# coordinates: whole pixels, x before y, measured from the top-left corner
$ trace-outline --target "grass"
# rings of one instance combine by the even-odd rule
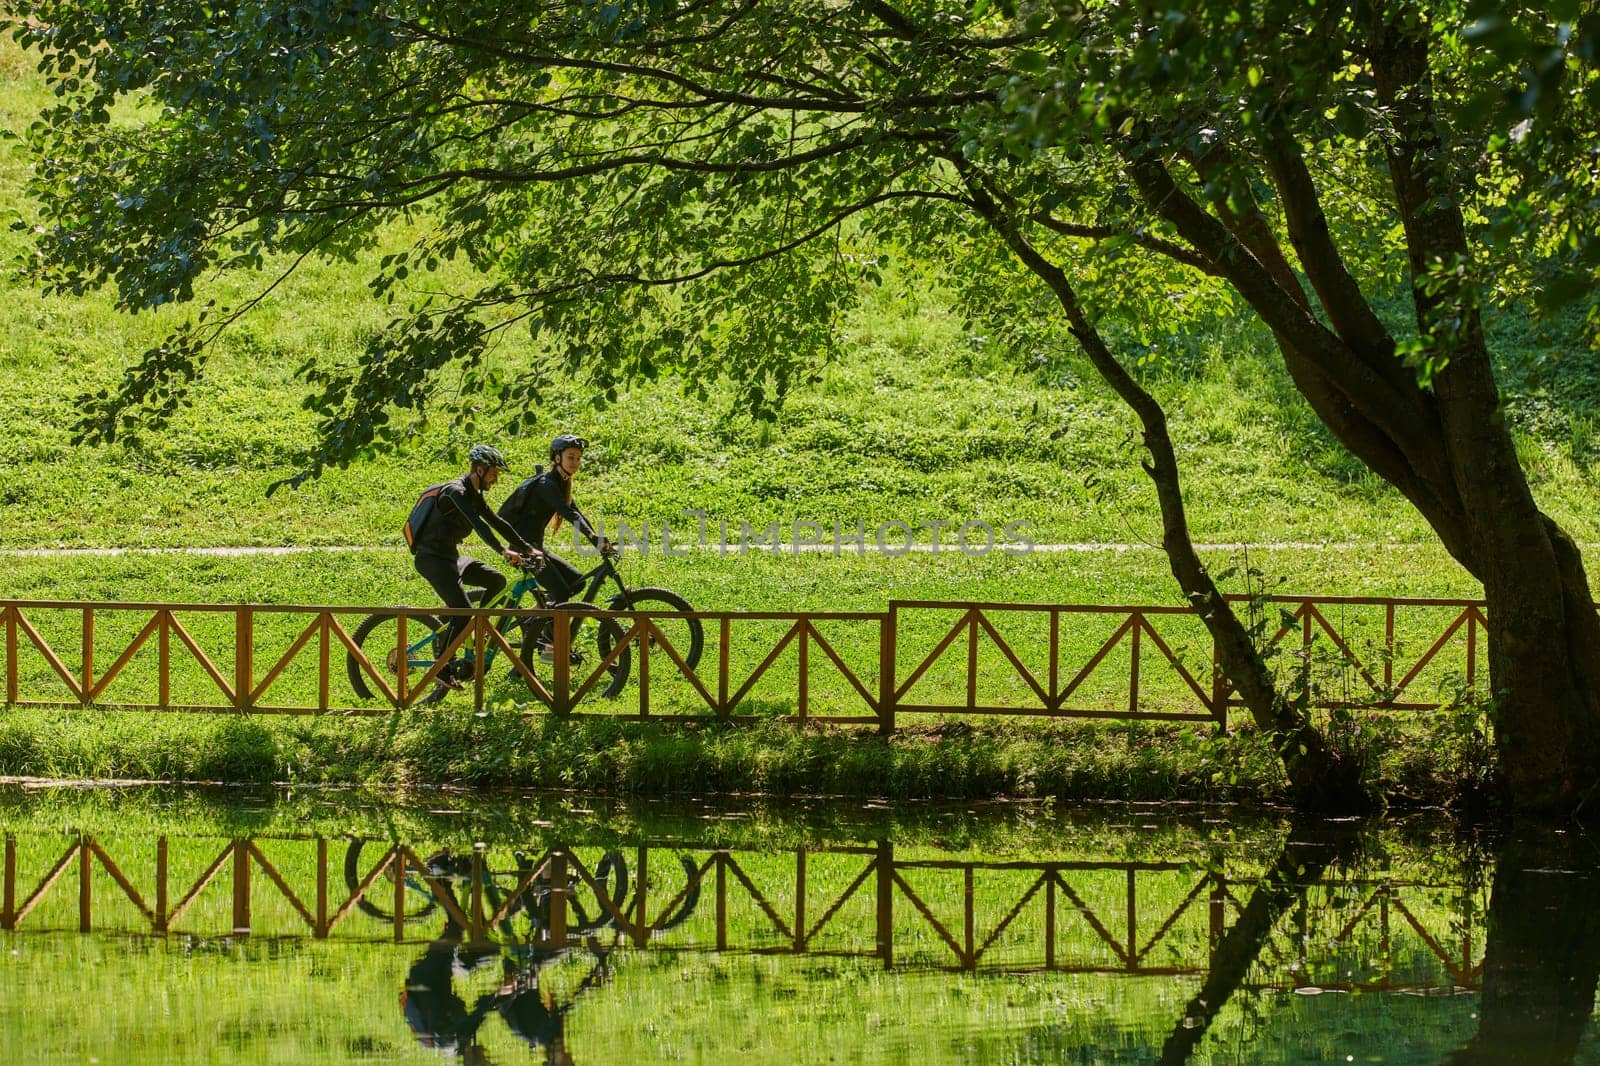
[[[303,785],[346,784],[407,788],[430,786],[541,788],[620,796],[824,796],[895,801],[1018,799],[1243,802],[1287,801],[1278,760],[1250,728],[1221,736],[1169,724],[1064,722],[1044,724],[910,725],[888,740],[854,730],[797,730],[786,725],[644,724],[597,717],[562,720],[496,708],[478,715],[446,711],[369,720],[143,714],[130,712],[13,709],[0,720],[0,774],[67,779],[125,779]],[[1471,753],[1438,732],[1385,746],[1374,756],[1373,789],[1398,809],[1469,801],[1480,770]]]

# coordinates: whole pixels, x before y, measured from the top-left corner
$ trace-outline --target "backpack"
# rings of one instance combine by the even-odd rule
[[[414,554],[416,550],[416,543],[435,507],[437,498],[441,491],[449,482],[429,486],[417,500],[404,523],[402,532],[409,549]]]

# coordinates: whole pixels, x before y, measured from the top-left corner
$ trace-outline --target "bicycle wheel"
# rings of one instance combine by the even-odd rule
[[[689,856],[679,854],[678,858],[683,870],[686,881],[686,889],[679,905],[673,913],[660,921],[651,934],[656,935],[680,925],[688,919],[696,909],[700,898],[701,884],[698,867]]]
[[[414,920],[430,915],[438,906],[438,902],[424,881],[418,875],[408,874],[407,885],[405,919]],[[348,891],[353,895],[360,886],[366,872],[361,869],[360,855],[366,840],[352,838],[347,848],[344,864],[344,878]],[[385,903],[393,903],[392,887],[379,888],[375,885],[356,902],[362,912],[383,920],[393,920],[393,912],[368,897],[376,895]],[[392,865],[379,880],[387,886],[393,886],[395,869]]]
[[[571,624],[571,677],[574,688],[580,686],[623,637],[623,630],[614,619],[573,618]],[[536,670],[541,662],[540,653],[553,648],[553,625],[551,617],[535,619],[528,624],[522,650],[523,660]],[[624,647],[606,670],[606,675],[596,682],[597,689],[604,698],[614,698],[621,690],[626,681],[630,664],[631,647]],[[575,600],[552,605],[553,610],[588,611],[600,610],[594,604]]]
[[[364,618],[351,635],[353,641],[363,652],[367,659],[397,692],[401,668],[398,649],[398,616],[390,613],[375,613]],[[413,649],[430,633],[435,635],[426,648],[428,657],[436,656],[439,651],[441,621],[437,617],[412,615],[407,617],[407,640]],[[381,695],[369,684],[370,678],[356,655],[347,652],[347,675],[352,688],[359,698],[371,699]],[[408,688],[423,676],[426,669],[408,662],[405,666]],[[431,704],[444,692],[437,690],[418,702]],[[407,659],[425,657],[413,651]]]
[[[657,617],[652,619],[656,627],[690,669],[696,667],[703,653],[704,639],[702,620],[698,618],[669,618]],[[684,598],[669,590],[661,588],[646,587],[631,590],[628,594],[614,598],[608,605],[608,609],[618,611],[670,612],[690,612],[694,610]]]
[[[616,926],[616,919],[612,911],[625,914],[630,884],[626,860],[620,851],[610,850],[604,854],[594,869],[595,893],[597,913],[593,923],[583,923],[577,932],[581,935]]]

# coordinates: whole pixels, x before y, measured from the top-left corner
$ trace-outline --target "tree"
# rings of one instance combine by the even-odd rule
[[[1600,748],[1600,628],[1577,547],[1536,507],[1506,430],[1480,321],[1486,304],[1543,286],[1549,307],[1587,298],[1600,254],[1594,231],[1598,21],[1571,2],[1536,11],[1432,1],[1195,3],[1169,11],[1121,0],[1092,5],[981,0],[638,0],[514,3],[347,0],[257,0],[226,6],[164,0],[11,0],[18,38],[37,48],[61,100],[35,127],[41,277],[67,292],[110,284],[130,312],[192,298],[206,270],[360,248],[391,218],[427,209],[436,226],[413,250],[383,259],[371,287],[382,296],[416,272],[462,256],[481,271],[480,289],[420,300],[352,367],[308,367],[322,437],[305,477],[391,439],[390,413],[426,403],[429,378],[448,363],[475,368],[496,331],[529,327],[600,389],[671,368],[696,387],[722,373],[741,383],[746,407],[763,417],[831,346],[831,316],[873,272],[882,242],[941,245],[976,283],[1002,253],[1042,284],[1095,369],[1140,418],[1172,573],[1217,640],[1224,671],[1308,795],[1346,795],[1348,771],[1275,680],[1191,544],[1165,414],[1103,337],[1099,324],[1154,293],[1215,292],[1240,301],[1271,328],[1295,384],[1341,443],[1406,496],[1486,590],[1499,757],[1512,802],[1531,810],[1570,806],[1595,777]],[[175,409],[214,332],[248,307],[208,312],[130,369],[121,389],[86,399],[85,434],[103,438]],[[1376,271],[1410,294],[1415,322],[1384,322],[1358,280]],[[534,367],[502,391],[513,409],[537,396],[545,368]]]

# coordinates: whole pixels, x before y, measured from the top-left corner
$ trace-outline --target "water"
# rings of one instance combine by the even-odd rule
[[[341,792],[297,796],[172,789],[94,790],[0,788],[0,821],[7,835],[0,949],[0,1063],[896,1063],[1600,1062],[1593,1015],[1600,950],[1595,841],[1577,832],[1464,833],[1441,822],[1335,823],[1247,818],[1228,811],[800,808],[700,804],[667,808],[610,807],[600,800],[435,795],[401,806]]]

